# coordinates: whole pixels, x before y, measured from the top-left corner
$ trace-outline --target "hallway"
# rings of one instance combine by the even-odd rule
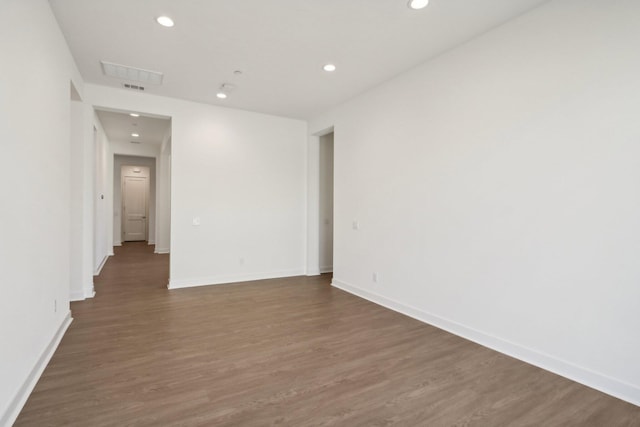
[[[356,426],[386,425],[421,426],[469,425],[640,426],[639,408],[373,304],[329,286],[329,276],[299,277],[167,291],[168,255],[157,255],[144,243],[126,243],[108,262],[96,282],[97,298],[72,304],[73,322],[18,419],[15,426],[251,426],[274,425],[296,426],[317,425]]]

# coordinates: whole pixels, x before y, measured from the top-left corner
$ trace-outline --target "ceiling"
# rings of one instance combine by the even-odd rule
[[[152,117],[141,115],[138,117],[132,117],[128,113],[100,110],[95,110],[98,116],[105,132],[110,141],[135,141],[144,144],[155,144],[160,145],[167,131],[171,127],[171,122],[169,118]],[[132,137],[131,133],[136,133],[140,137]]]
[[[145,92],[206,103],[302,119],[313,117],[402,72],[475,37],[547,1],[543,0],[432,0],[427,8],[417,11],[407,8],[406,0],[49,0],[82,75],[87,82],[121,88],[122,81],[102,75],[101,60],[164,73],[163,85],[145,85]],[[235,87],[226,100],[216,99],[216,92],[222,83],[232,83]],[[154,19],[161,15],[168,15],[176,22],[173,28],[161,27]],[[338,70],[330,74],[321,69],[325,63],[334,63]],[[242,75],[235,75],[234,70],[242,70]]]

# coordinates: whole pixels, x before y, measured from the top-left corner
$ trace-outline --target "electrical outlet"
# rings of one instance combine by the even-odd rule
[[[239,261],[240,265],[244,265],[245,264],[245,260],[242,256],[240,259],[239,257]]]
[[[359,221],[355,220],[353,220],[352,225],[352,229],[355,230],[359,230],[360,226]]]

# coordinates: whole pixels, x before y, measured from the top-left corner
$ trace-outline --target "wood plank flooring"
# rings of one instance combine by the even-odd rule
[[[111,258],[96,281],[97,298],[71,304],[75,319],[16,422],[16,426],[399,426],[640,426],[640,408],[624,402],[378,306],[329,286],[329,276],[291,278],[167,291],[168,255],[155,255],[147,244],[128,243]]]

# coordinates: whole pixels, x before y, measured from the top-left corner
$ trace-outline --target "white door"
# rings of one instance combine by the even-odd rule
[[[145,241],[147,237],[147,181],[146,177],[135,177],[125,176],[123,188],[123,227],[124,241]]]

